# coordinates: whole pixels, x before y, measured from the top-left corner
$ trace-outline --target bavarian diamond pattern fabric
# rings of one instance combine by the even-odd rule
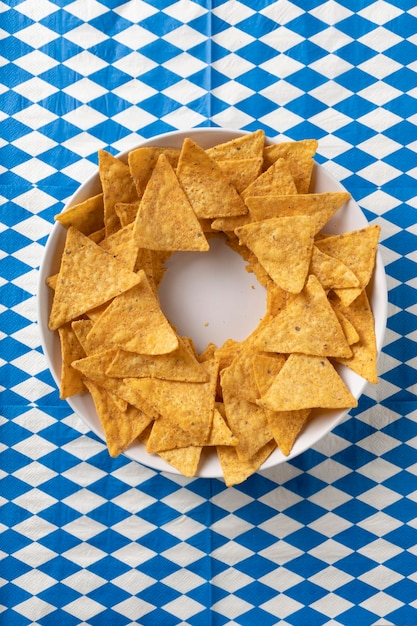
[[[273,625],[409,626],[417,623],[417,190],[417,8],[411,0],[11,0],[0,3],[0,499],[0,625],[76,626]],[[259,472],[233,489],[216,479],[188,479],[142,466],[123,456],[111,460],[104,445],[60,399],[41,350],[37,322],[37,277],[42,254],[56,214],[81,183],[96,170],[99,147],[117,153],[165,131],[210,126],[250,130],[262,128],[269,137],[319,139],[318,161],[348,189],[369,220],[382,226],[381,247],[389,289],[388,327],[379,364],[380,384],[366,387],[358,407],[314,448],[275,469]]]

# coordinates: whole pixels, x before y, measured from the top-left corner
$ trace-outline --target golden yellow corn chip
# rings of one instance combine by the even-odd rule
[[[96,351],[95,347],[105,350],[112,348],[120,348],[129,351],[150,355],[170,353],[178,347],[178,338],[160,308],[158,300],[147,280],[145,273],[141,270],[137,275],[140,282],[133,288],[116,297],[112,301],[95,323],[87,338],[92,351]]]
[[[287,357],[283,354],[277,354],[257,353],[254,355],[253,364],[254,378],[259,395],[263,395],[271,385],[274,379],[281,369]]]
[[[146,415],[134,406],[129,406],[122,412],[111,396],[106,390],[90,380],[85,379],[85,384],[92,396],[95,407],[105,434],[106,441],[110,456],[116,457],[128,447],[149,424],[153,419]]]
[[[133,235],[133,225],[129,224],[111,235],[102,240],[99,244],[103,249],[125,265],[129,269],[133,272],[136,268],[136,263],[138,255],[138,248]]]
[[[270,167],[273,162],[282,157],[287,161],[297,189],[297,192],[301,194],[308,193],[314,164],[313,158],[318,148],[318,142],[313,139],[309,139],[293,142],[284,142],[264,147],[264,168]]]
[[[89,239],[95,243],[98,244],[105,238],[105,228],[104,227],[100,229],[99,229],[88,235]]]
[[[275,217],[302,215],[309,215],[316,218],[316,227],[315,234],[319,232],[333,215],[349,200],[350,194],[346,192],[328,192],[326,193],[316,193],[291,195],[249,196],[244,199],[246,203],[253,221],[258,221]]]
[[[275,441],[282,453],[286,456],[290,454],[295,442],[299,435],[311,412],[311,409],[304,409],[289,411],[273,411],[265,409],[267,416],[268,424]]]
[[[343,330],[345,334],[348,344],[351,346],[359,341],[359,335],[357,331],[353,325],[342,312],[338,307],[338,304],[330,301],[337,316]]]
[[[247,208],[236,189],[224,174],[217,163],[209,157],[202,148],[189,139],[185,139],[176,171],[179,181],[185,192],[196,215],[200,218],[209,218],[213,219],[218,217],[242,215],[247,213]]]
[[[266,393],[257,402],[259,406],[276,411],[289,411],[313,408],[329,408],[338,409],[356,407],[357,402],[329,360],[325,357],[295,353],[290,355]]]
[[[313,248],[309,272],[317,277],[320,283],[325,290],[351,288],[357,288],[359,285],[359,280],[352,270],[347,267],[342,261],[325,253],[321,249],[314,245]]]
[[[217,446],[217,452],[224,477],[226,486],[230,487],[241,483],[255,473],[273,452],[276,448],[276,442],[271,440],[262,447],[258,452],[248,459],[241,459],[233,446]]]
[[[128,165],[105,150],[99,150],[98,155],[99,176],[102,184],[104,207],[104,224],[107,236],[117,231],[120,227],[120,221],[115,210],[115,204],[121,202],[129,203],[137,201],[137,195],[136,188],[132,179]]]
[[[373,384],[378,383],[378,377],[376,365],[377,361],[377,352],[374,318],[365,289],[356,300],[348,307],[344,307],[341,305],[336,305],[336,310],[339,309],[356,330],[359,336],[359,340],[352,345],[352,350],[353,354],[351,358],[336,360],[348,367]]]
[[[124,265],[110,255],[75,228],[71,227],[68,230],[52,305],[49,323],[50,330],[54,330],[90,310],[106,302],[115,296],[132,287],[140,281],[140,277],[127,269]]]
[[[273,218],[259,222],[255,222],[239,228],[235,231],[241,243],[245,244],[255,255],[263,267],[278,286],[292,293],[297,293],[301,291],[306,279],[310,263],[314,240],[314,219],[309,216],[295,216],[289,217]]]
[[[217,145],[207,149],[206,152],[212,159],[219,160],[232,159],[263,158],[263,154],[265,137],[264,131],[258,130],[253,132]]]
[[[221,170],[234,186],[239,193],[242,193],[262,172],[263,160],[262,156],[257,158],[219,160],[217,162]]]
[[[137,192],[138,198],[141,199],[151,175],[160,155],[163,153],[173,168],[177,166],[180,150],[176,148],[166,148],[154,146],[147,147],[141,147],[131,151],[128,156],[128,162],[130,170]]]
[[[197,472],[202,450],[202,446],[187,446],[187,447],[172,449],[164,451],[159,451],[158,455],[175,468],[184,476],[190,478],[194,477]]]
[[[135,377],[139,378],[152,377],[167,380],[194,382],[207,382],[209,377],[204,367],[200,364],[181,338],[177,336],[178,344],[178,348],[167,354],[149,355],[118,350],[113,361],[107,370],[107,374],[113,377],[122,378]]]
[[[55,220],[59,222],[68,229],[71,225],[76,228],[85,235],[89,235],[100,229],[104,226],[104,213],[103,194],[102,193],[89,198],[82,202],[67,209],[54,217]]]
[[[192,383],[173,381],[166,381],[153,378],[136,379],[136,387],[161,416],[156,420],[147,444],[148,452],[156,452],[193,445],[199,446],[204,445],[208,438],[212,426],[218,368],[218,363],[215,359],[204,363],[205,368],[209,375],[209,381],[204,383]]]
[[[259,350],[286,354],[295,352],[320,356],[335,357],[351,357],[352,352],[339,321],[323,289],[315,276],[310,274],[303,290],[287,306],[282,312],[275,317],[262,329],[258,332],[255,343]]]
[[[152,174],[146,187],[134,223],[134,237],[138,247],[165,251],[176,250],[207,251],[209,246],[201,226],[187,197],[179,183],[178,179],[164,154],[161,154],[153,170]]]
[[[64,399],[81,392],[86,389],[82,381],[82,377],[80,373],[72,367],[72,362],[78,359],[85,357],[85,352],[70,324],[66,324],[58,329],[61,347],[62,360],[60,390],[60,398]]]
[[[239,442],[227,425],[224,415],[225,415],[224,406],[222,403],[216,402],[213,417],[212,425],[209,436],[205,444],[207,446],[217,446],[221,445],[230,446],[236,446]]]
[[[286,159],[277,159],[274,163],[243,191],[242,196],[245,200],[252,196],[269,196],[292,195],[298,193]]]
[[[124,227],[134,222],[137,212],[139,205],[139,200],[136,202],[129,203],[123,202],[116,202],[114,206],[115,212],[119,219],[121,226]]]

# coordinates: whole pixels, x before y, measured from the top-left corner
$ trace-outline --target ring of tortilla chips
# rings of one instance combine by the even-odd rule
[[[60,394],[63,400],[78,394],[90,393],[102,427],[110,455],[114,457],[140,442],[150,454],[157,455],[186,477],[198,476],[201,460],[215,449],[226,485],[237,485],[259,469],[277,448],[287,458],[305,425],[327,411],[353,408],[358,404],[339,372],[341,364],[371,383],[377,383],[375,322],[366,291],[374,271],[380,226],[373,225],[343,234],[326,233],[326,224],[338,210],[346,210],[348,192],[314,192],[310,189],[317,141],[312,139],[269,145],[261,129],[204,149],[187,136],[179,148],[148,145],[131,151],[123,161],[100,149],[99,156],[99,178],[103,189],[55,217],[68,230],[59,271],[46,279],[53,294],[49,326],[59,337],[62,355]],[[266,291],[266,312],[258,327],[244,341],[227,340],[221,347],[210,344],[199,354],[190,337],[180,336],[160,307],[157,290],[165,272],[164,263],[174,251],[207,251],[213,236],[223,236],[231,248],[240,254]]]

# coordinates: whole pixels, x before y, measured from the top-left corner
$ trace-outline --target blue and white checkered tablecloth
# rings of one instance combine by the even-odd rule
[[[0,3],[0,515],[0,624],[7,626],[48,625],[273,625],[409,626],[417,624],[417,158],[417,8],[412,0],[10,0]],[[379,364],[380,383],[366,388],[357,408],[314,448],[275,469],[260,472],[231,489],[216,479],[189,479],[144,467],[123,456],[111,459],[103,442],[90,432],[58,394],[40,347],[36,308],[38,270],[54,216],[81,183],[96,170],[98,148],[116,153],[164,131],[212,125],[245,130],[264,129],[268,137],[319,139],[318,161],[347,188],[371,222],[382,225],[381,252],[386,268],[389,291],[388,327]]]

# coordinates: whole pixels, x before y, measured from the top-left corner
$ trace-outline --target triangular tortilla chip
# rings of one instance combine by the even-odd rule
[[[267,196],[272,195],[276,196],[285,195],[293,195],[297,193],[297,190],[287,162],[283,159],[278,159],[274,163],[243,191],[242,196],[245,200],[249,197],[254,196]]]
[[[344,307],[341,305],[335,305],[336,310],[340,310],[347,319],[355,328],[359,336],[359,340],[351,346],[353,354],[351,358],[343,359],[335,359],[339,362],[348,367],[373,384],[378,383],[378,376],[376,367],[377,359],[377,351],[374,318],[365,289],[356,300],[348,307]]]
[[[129,224],[111,235],[102,240],[99,244],[102,248],[117,259],[125,264],[128,269],[134,271],[138,254],[138,248],[133,235],[133,225]]]
[[[143,195],[134,223],[134,235],[137,246],[153,250],[174,251],[207,251],[209,247],[207,240],[191,205],[165,155],[161,154],[158,159]]]
[[[253,221],[258,221],[275,217],[299,215],[310,215],[316,218],[316,233],[318,233],[328,221],[350,198],[350,194],[346,192],[329,192],[323,193],[271,196],[251,196],[244,198]]]
[[[310,274],[303,290],[289,303],[285,309],[275,317],[257,334],[256,345],[261,350],[286,354],[296,352],[320,356],[335,357],[349,357],[352,353],[340,323],[323,289],[315,276]]]
[[[128,226],[130,224],[134,222],[137,212],[139,205],[139,201],[135,202],[128,203],[124,202],[117,202],[114,208],[117,215],[120,221],[122,227]]]
[[[284,456],[288,456],[293,448],[295,442],[299,435],[311,412],[311,409],[305,409],[289,411],[273,411],[265,409],[267,416],[269,428],[279,448]]]
[[[359,280],[355,274],[343,263],[340,260],[325,253],[316,246],[313,246],[313,249],[309,272],[317,277],[322,286],[325,290],[345,288],[359,287]]]
[[[284,365],[266,393],[256,402],[260,406],[275,411],[289,411],[313,408],[327,408],[338,409],[356,407],[358,402],[351,393],[329,360],[325,357],[301,354],[290,354]]]
[[[97,413],[104,431],[107,445],[110,456],[117,457],[121,452],[125,451],[128,447],[149,424],[153,420],[135,407],[129,405],[125,411],[121,411],[110,395],[106,390],[90,380],[85,379],[85,384],[92,396]]]
[[[108,375],[113,377],[122,378],[132,377],[143,378],[147,377],[158,378],[166,380],[196,382],[206,382],[209,378],[205,369],[198,361],[181,338],[177,336],[178,344],[178,348],[167,354],[153,355],[148,355],[118,350],[114,359],[107,371]]]
[[[218,160],[233,159],[256,158],[263,157],[263,152],[265,139],[265,135],[263,130],[260,129],[256,131],[217,145],[206,150],[207,154],[213,159]]]
[[[261,174],[263,162],[262,156],[257,158],[243,159],[230,159],[217,161],[218,164],[223,172],[231,182],[239,193],[241,193]]]
[[[310,263],[314,239],[315,219],[309,216],[295,216],[291,217],[272,218],[261,222],[256,222],[239,228],[235,231],[241,243],[245,244],[255,255],[264,268],[277,285],[292,293],[297,293],[301,291],[306,279]]]
[[[135,186],[131,176],[129,167],[119,159],[101,148],[98,153],[99,176],[102,184],[104,207],[104,224],[107,237],[117,231],[120,227],[120,221],[115,210],[115,204],[119,202],[125,202],[130,203],[137,200],[137,194]]]
[[[215,402],[215,391],[218,369],[218,362],[214,359],[203,364],[209,375],[209,381],[205,383],[193,383],[173,381],[166,381],[153,378],[136,379],[136,387],[161,416],[156,420],[147,444],[148,452],[156,452],[193,445],[204,445],[208,438],[212,424]]]
[[[275,440],[271,440],[264,445],[258,452],[248,459],[241,459],[238,455],[235,447],[231,446],[217,446],[217,452],[226,486],[229,487],[242,483],[259,469],[276,448]]]
[[[137,274],[140,282],[136,286],[113,299],[109,305],[95,323],[87,338],[92,350],[95,351],[94,346],[101,347],[101,351],[111,348],[121,348],[125,350],[145,354],[163,354],[171,352],[179,346],[177,336],[160,308],[158,300],[149,283],[143,270]],[[120,320],[123,320],[123,324],[119,324]]]
[[[318,141],[314,139],[308,139],[294,142],[284,142],[264,147],[264,167],[267,168],[279,158],[283,158],[287,161],[297,189],[297,192],[301,194],[308,193],[314,164],[313,158],[318,148]]]
[[[53,330],[92,309],[106,302],[112,298],[135,285],[140,281],[140,277],[129,270],[121,263],[76,229],[71,226],[68,230],[52,305],[49,323],[49,328]]]
[[[76,370],[72,367],[72,362],[85,357],[86,355],[81,343],[79,341],[76,334],[70,324],[66,324],[58,329],[61,347],[62,363],[61,370],[60,393],[60,398],[64,399],[86,390],[80,372]]]
[[[155,146],[143,146],[129,152],[128,159],[128,163],[130,170],[137,191],[138,199],[142,198],[145,189],[160,155],[163,153],[173,168],[177,166],[180,150],[179,148],[167,148]]]
[[[213,417],[212,425],[208,439],[205,444],[207,446],[219,446],[217,445],[235,446],[238,444],[238,440],[227,425],[224,415],[225,415],[224,406],[222,403],[216,402]]]
[[[81,232],[87,236],[104,227],[104,215],[103,194],[100,193],[76,205],[70,207],[54,217],[55,220],[60,222],[64,227],[68,228],[72,226],[76,228]]]
[[[359,287],[363,289],[369,283],[375,264],[376,253],[378,241],[381,229],[380,225],[371,225],[365,228],[323,238],[317,240],[316,245],[321,251],[339,260],[343,263],[356,275],[359,280]]]
[[[208,218],[213,219],[219,217],[241,215],[247,213],[247,208],[237,191],[222,171],[217,163],[208,156],[206,151],[189,139],[185,139],[182,148],[176,172],[179,180],[198,218]]]

